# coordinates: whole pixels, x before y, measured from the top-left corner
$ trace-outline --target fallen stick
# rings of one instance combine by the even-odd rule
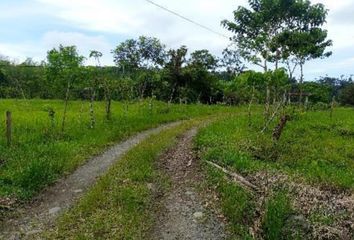
[[[226,174],[233,178],[234,181],[238,183],[244,187],[253,191],[259,192],[259,191],[258,187],[254,185],[241,176],[222,167],[212,162],[208,161],[205,161],[210,165],[211,165],[216,168],[220,170]]]

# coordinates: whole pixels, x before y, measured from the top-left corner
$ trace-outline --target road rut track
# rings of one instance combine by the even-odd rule
[[[67,177],[61,179],[54,184],[43,191],[29,203],[16,209],[9,214],[6,214],[6,219],[0,220],[0,239],[29,239],[51,226],[55,221],[57,217],[67,209],[75,204],[75,203],[97,180],[97,178],[101,176],[128,151],[152,134],[156,134],[162,131],[177,126],[183,122],[179,121],[162,125],[156,128],[143,131],[132,137],[111,147],[102,153],[92,158]]]

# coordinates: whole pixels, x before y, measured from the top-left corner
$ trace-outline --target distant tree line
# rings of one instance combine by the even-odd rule
[[[167,49],[165,45],[155,38],[142,36],[136,39],[129,39],[119,44],[112,52],[115,66],[102,66],[100,60],[103,54],[93,49],[87,57],[79,55],[76,46],[61,46],[48,51],[46,61],[37,63],[29,59],[20,64],[13,63],[3,56],[0,60],[0,98],[22,98],[69,99],[106,100],[108,112],[111,100],[130,100],[146,98],[152,98],[169,102],[179,102],[212,104],[216,103],[235,104],[254,102],[270,104],[277,102],[286,97],[291,101],[303,102],[305,94],[308,101],[329,103],[333,99],[345,105],[354,105],[354,84],[351,77],[339,78],[323,77],[316,81],[304,82],[304,67],[307,60],[329,57],[332,53],[325,50],[332,45],[332,41],[327,39],[327,31],[322,28],[325,22],[328,11],[322,4],[312,4],[307,0],[249,0],[249,7],[240,7],[234,12],[234,20],[223,20],[222,25],[234,34],[230,47],[224,50],[220,58],[215,56],[205,49],[189,53],[186,45],[176,49]],[[251,71],[245,68],[247,62],[260,66],[264,72]],[[97,63],[93,66],[84,66],[84,59],[92,58]],[[301,76],[295,80],[294,73],[297,68]]]

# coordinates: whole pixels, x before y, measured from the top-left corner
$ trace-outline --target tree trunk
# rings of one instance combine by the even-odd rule
[[[66,120],[67,110],[69,98],[70,88],[70,81],[68,81],[65,97],[64,105],[64,109],[62,123],[61,130],[63,134],[63,131],[64,133]]]
[[[111,120],[111,99],[109,95],[106,100],[106,118],[107,120]]]
[[[288,115],[283,115],[285,116],[282,116],[279,123],[275,128],[273,131],[273,139],[277,141],[280,139],[282,133],[285,126],[287,122],[290,118]]]
[[[253,84],[252,91],[252,95],[249,103],[248,110],[248,126],[251,126],[252,122],[252,117],[251,108],[253,103],[255,92],[255,87]]]
[[[333,114],[335,106],[335,96],[333,96],[332,99],[331,105],[330,116],[331,121],[333,117]]]
[[[303,76],[304,78],[303,69],[303,64],[301,61],[300,66],[300,77],[299,88],[300,90],[299,101],[302,106],[303,91]]]
[[[94,109],[94,105],[93,107],[95,98],[95,93],[94,89],[91,89],[90,107],[90,118],[91,122],[90,127],[92,130],[95,126],[96,121],[95,120]]]
[[[266,92],[266,100],[265,104],[264,115],[265,121],[267,121],[269,116],[270,106],[270,89],[268,84],[267,83]]]

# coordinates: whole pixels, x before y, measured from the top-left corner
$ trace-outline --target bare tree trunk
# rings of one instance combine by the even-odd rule
[[[21,93],[23,100],[27,100],[23,89],[22,86],[21,86],[19,81],[15,78],[17,85],[18,88]]]
[[[104,93],[106,104],[105,108],[106,114],[106,118],[107,120],[111,120],[111,94],[107,81],[108,80],[104,80]]]
[[[95,126],[95,122],[96,124],[94,112],[94,108],[93,104],[94,106],[95,96],[95,92],[93,88],[91,90],[90,106],[90,121],[91,119],[90,127],[92,130]]]
[[[168,107],[170,107],[170,105],[173,99],[174,93],[175,95],[176,87],[177,87],[175,83],[174,85],[168,102]]]
[[[331,105],[330,116],[331,121],[333,118],[333,114],[335,106],[335,96],[333,96],[332,99]]]
[[[270,89],[268,84],[267,83],[266,92],[266,100],[265,104],[264,115],[265,121],[267,121],[269,117],[270,105]]]
[[[283,100],[279,102],[271,116],[269,117],[265,123],[265,124],[261,132],[264,133],[267,129],[269,125],[273,120],[279,111],[281,110],[282,106],[284,106],[286,102],[286,98],[283,98]]]
[[[300,80],[299,84],[300,92],[299,101],[302,106],[303,91],[303,76],[304,78],[303,69],[303,64],[301,61],[300,66]]]
[[[285,126],[287,122],[290,118],[288,115],[285,115],[281,117],[280,122],[275,128],[273,131],[273,139],[277,141],[279,140]]]
[[[145,80],[144,79],[144,83],[141,90],[140,96],[140,100],[142,100],[144,98],[146,87],[147,84]]]
[[[255,92],[255,87],[253,83],[252,90],[252,95],[249,103],[248,110],[248,126],[251,126],[252,122],[250,121],[252,121],[252,117],[251,108],[253,103]]]
[[[107,96],[106,103],[106,118],[107,120],[111,120],[111,97],[109,96]]]
[[[309,99],[307,95],[305,98],[304,106],[305,112],[308,108],[309,102]]]
[[[69,98],[70,88],[70,81],[68,81],[67,86],[65,97],[64,105],[64,109],[62,123],[61,129],[62,133],[64,132],[65,128],[66,119],[67,115],[67,110]]]

